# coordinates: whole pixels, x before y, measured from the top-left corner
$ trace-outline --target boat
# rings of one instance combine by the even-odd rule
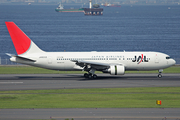
[[[101,6],[98,4],[93,4],[93,8],[99,8]]]
[[[102,4],[102,6],[109,7],[121,7],[121,5],[115,4],[114,4],[104,3],[106,4]]]
[[[54,10],[57,12],[84,12],[84,9],[83,8],[77,9],[64,9],[63,5],[60,3],[59,6]]]

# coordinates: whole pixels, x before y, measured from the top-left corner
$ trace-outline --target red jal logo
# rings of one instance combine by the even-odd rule
[[[134,58],[135,59],[131,61],[134,62],[139,62],[136,64],[140,64],[142,62],[148,62],[147,57],[146,59],[146,55],[145,57],[142,53],[141,56],[137,56],[139,57],[135,56]]]

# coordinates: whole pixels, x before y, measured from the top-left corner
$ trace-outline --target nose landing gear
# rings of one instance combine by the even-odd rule
[[[158,76],[160,79],[162,77],[161,73],[159,73]]]
[[[158,78],[161,78],[162,77],[161,73],[163,72],[163,69],[160,69],[159,71]]]

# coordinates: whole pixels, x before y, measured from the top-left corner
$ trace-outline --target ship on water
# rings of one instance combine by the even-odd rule
[[[84,12],[84,9],[83,8],[77,9],[64,9],[63,5],[60,3],[59,6],[54,10],[57,12]]]
[[[106,4],[102,4],[102,6],[109,7],[121,7],[121,5],[115,4],[114,4],[104,3]]]

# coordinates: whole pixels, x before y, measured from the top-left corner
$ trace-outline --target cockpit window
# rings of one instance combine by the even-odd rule
[[[169,56],[167,57],[165,58],[167,59],[171,59],[171,57]]]

